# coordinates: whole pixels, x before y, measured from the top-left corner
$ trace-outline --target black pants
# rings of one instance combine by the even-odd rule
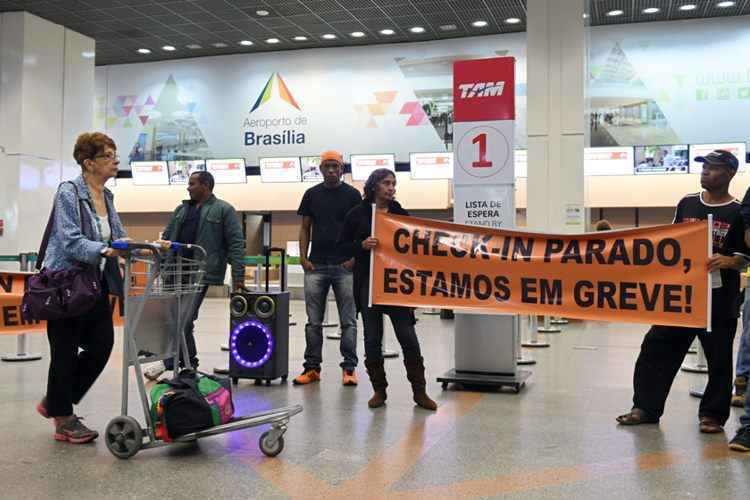
[[[194,370],[198,367],[199,361],[197,357],[197,349],[194,334],[194,324],[198,317],[200,308],[205,297],[208,287],[207,285],[203,285],[196,294],[192,308],[188,314],[189,318],[184,329],[184,334],[191,366]],[[172,357],[164,361],[165,368],[168,370],[173,370],[174,360]],[[178,346],[179,351],[180,367],[184,366],[183,355],[181,350]],[[173,321],[177,321],[176,313]],[[186,300],[192,298],[187,295]]]
[[[47,411],[49,415],[59,417],[73,415],[73,405],[79,403],[103,370],[110,356],[114,340],[112,314],[109,304],[109,295],[106,281],[102,280],[102,294],[91,310],[78,317],[47,321],[47,333],[50,346],[50,363],[47,386]]]
[[[389,306],[379,306],[367,307],[368,301],[368,292],[367,289],[360,291],[360,303],[362,307],[361,315],[363,320],[365,351],[366,360],[371,361],[383,360],[382,349],[382,342],[384,330],[384,313],[389,316],[397,338],[401,346],[405,359],[413,359],[421,356],[421,351],[415,328],[413,311],[407,307]]]
[[[701,343],[706,355],[709,374],[708,381],[699,409],[699,416],[712,417],[722,424],[729,418],[733,373],[732,353],[733,342],[737,326],[737,318],[718,318],[713,321],[712,332],[708,333],[703,329],[665,326],[653,326],[644,338],[639,356],[635,366],[633,406],[644,411],[652,418],[660,418],[664,412],[664,405],[674,379],[696,335]]]

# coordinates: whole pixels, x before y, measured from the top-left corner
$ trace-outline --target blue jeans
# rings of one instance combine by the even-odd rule
[[[746,290],[746,298],[743,305],[742,318],[742,334],[740,339],[735,372],[736,376],[741,376],[746,378],[750,378],[750,290]]]
[[[358,363],[356,351],[357,334],[356,325],[356,310],[353,292],[353,273],[340,265],[313,264],[316,268],[311,272],[305,272],[304,283],[305,302],[308,321],[305,327],[306,344],[304,370],[320,370],[322,361],[322,354],[323,338],[322,327],[329,289],[333,288],[339,315],[341,330],[340,350],[343,360],[340,365],[344,369],[354,369]]]

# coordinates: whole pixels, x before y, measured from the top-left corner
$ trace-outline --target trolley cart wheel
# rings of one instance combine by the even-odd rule
[[[268,386],[272,385],[271,384],[271,379],[266,379],[265,381],[265,385]]]
[[[288,377],[288,375],[283,375],[282,377],[281,375],[281,380],[282,384],[283,384],[287,383]]]
[[[111,420],[108,424],[105,431],[105,439],[108,450],[116,457],[122,459],[127,459],[133,456],[139,451],[142,446],[143,440],[143,432],[138,421],[131,417],[127,416],[120,416]]]
[[[280,454],[284,447],[284,441],[283,436],[280,436],[274,440],[273,435],[271,431],[266,431],[259,437],[259,448],[267,457],[274,457]]]
[[[254,379],[254,385],[259,386],[261,386],[263,381],[261,380],[263,379]]]
[[[446,390],[448,387],[448,382],[442,382],[442,390]]]
[[[236,386],[237,384],[238,386],[239,379],[236,377],[232,377],[232,384]]]

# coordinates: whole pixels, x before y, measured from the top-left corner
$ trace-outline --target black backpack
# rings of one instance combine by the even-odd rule
[[[169,437],[173,439],[188,434],[204,430],[214,426],[214,421],[210,405],[198,389],[195,373],[185,370],[173,379],[160,381],[172,388],[164,396],[161,401],[163,408],[162,422]]]

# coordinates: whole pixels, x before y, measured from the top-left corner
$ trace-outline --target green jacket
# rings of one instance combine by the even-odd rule
[[[244,258],[245,244],[242,229],[236,211],[230,204],[212,195],[202,206],[195,245],[205,248],[207,255],[206,270],[203,282],[212,285],[219,285],[224,283],[227,262],[231,265],[233,283],[244,284],[245,269],[244,264]],[[169,222],[163,233],[162,239],[175,241],[178,236],[187,211],[189,200],[184,200],[182,204],[175,209]]]

